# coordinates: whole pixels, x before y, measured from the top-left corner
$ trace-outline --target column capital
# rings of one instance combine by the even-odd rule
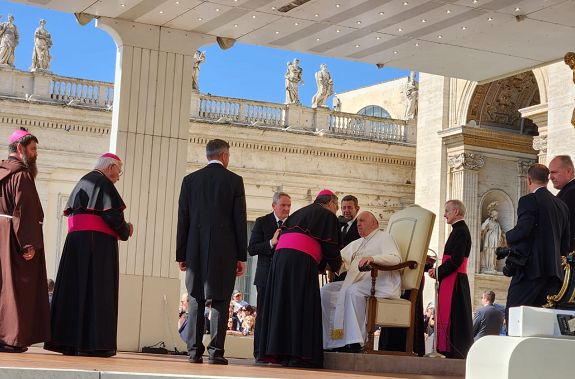
[[[472,170],[476,171],[483,167],[484,163],[483,155],[476,154],[470,153],[460,153],[448,157],[447,165],[454,171],[468,170]]]
[[[539,136],[534,136],[533,139],[533,145],[532,143],[533,149],[534,149],[540,152],[545,153],[547,152],[547,135],[541,135]]]
[[[518,161],[517,162],[517,173],[519,177],[526,177],[528,169],[537,162],[533,161],[526,161],[520,160]]]

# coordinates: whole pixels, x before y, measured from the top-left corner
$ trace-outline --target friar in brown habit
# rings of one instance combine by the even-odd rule
[[[9,158],[0,162],[0,352],[20,353],[26,351],[27,347],[35,343],[46,341],[50,338],[50,317],[42,227],[43,219],[43,212],[35,185],[37,148],[38,139],[23,128],[13,133],[9,142]]]

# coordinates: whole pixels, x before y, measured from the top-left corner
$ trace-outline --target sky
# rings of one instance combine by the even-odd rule
[[[305,85],[300,86],[300,100],[303,105],[311,106],[311,100],[317,89],[314,77],[315,72],[320,71],[320,64],[325,63],[331,73],[336,93],[366,86],[402,77],[409,76],[409,71],[391,68],[378,69],[373,65],[282,50],[236,43],[231,49],[221,50],[217,44],[200,48],[206,51],[206,62],[200,66],[199,87],[201,93],[209,93],[213,95],[280,103],[285,101],[284,75],[287,69],[286,63],[296,58],[300,60]],[[8,21],[8,14],[13,14],[20,36],[20,42],[15,51],[15,67],[20,70],[29,71],[34,43],[34,33],[39,24],[40,19],[46,19],[46,30],[51,34],[53,45],[50,51],[53,57],[50,70],[57,75],[93,80],[113,82],[115,74],[116,54],[116,44],[108,33],[95,27],[95,20],[84,26],[77,24],[74,15],[26,5],[0,0],[1,23]],[[326,104],[331,106],[333,98],[329,98]]]

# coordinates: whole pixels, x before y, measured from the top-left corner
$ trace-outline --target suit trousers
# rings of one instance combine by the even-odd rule
[[[204,312],[206,299],[199,299],[189,296],[188,331],[188,340],[187,347],[190,358],[198,358],[202,356],[205,350],[202,340],[205,332],[205,321]],[[229,300],[212,300],[211,316],[210,323],[210,333],[211,340],[208,346],[209,358],[219,357],[223,358],[229,307]]]
[[[263,312],[260,311],[263,310],[263,304],[265,297],[265,293],[266,287],[262,286],[257,286],[257,309],[258,311],[256,317],[254,335],[254,358],[257,359],[259,355],[259,338],[262,325]]]
[[[530,280],[524,277],[517,281],[515,275],[510,284],[507,297],[505,313],[506,327],[509,325],[509,308],[519,306],[530,306],[539,307],[547,303],[547,296],[557,294],[562,284],[557,277],[542,277]]]

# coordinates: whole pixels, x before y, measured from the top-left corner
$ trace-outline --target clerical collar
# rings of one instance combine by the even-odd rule
[[[458,220],[454,222],[453,222],[452,226],[459,222],[464,221],[464,219],[459,219],[461,220]]]
[[[208,163],[208,165],[214,163],[218,163],[222,165],[223,167],[223,163],[221,161],[217,160],[210,160]]]

